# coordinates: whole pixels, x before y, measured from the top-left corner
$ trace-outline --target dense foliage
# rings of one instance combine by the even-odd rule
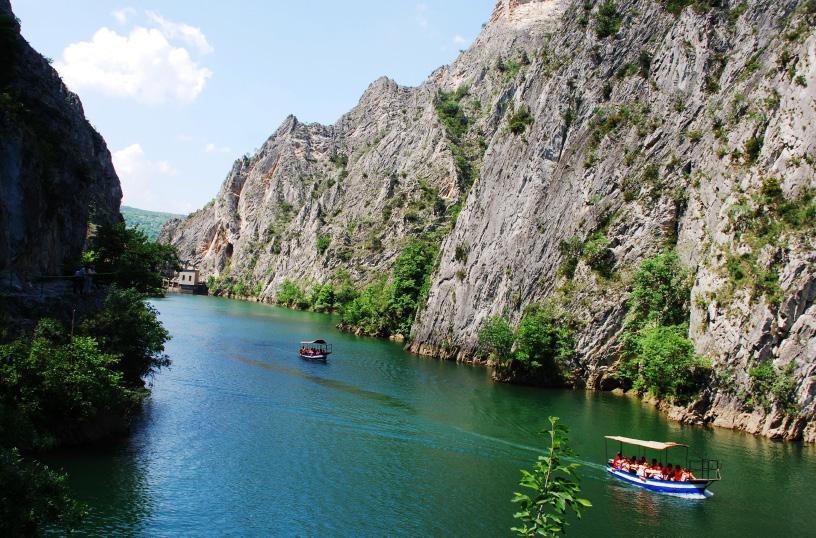
[[[688,322],[691,289],[689,275],[682,265],[675,251],[668,251],[643,261],[635,275],[633,289],[629,304],[628,324],[630,328],[639,328],[649,325],[677,325]]]
[[[468,126],[468,120],[461,105],[461,101],[468,93],[468,86],[462,86],[451,92],[445,92],[441,90],[436,94],[435,105],[437,115],[450,138],[456,141],[460,140],[467,130]]]
[[[92,250],[85,260],[95,266],[96,271],[107,281],[114,283],[123,288],[133,288],[141,292],[153,295],[162,295],[162,281],[161,272],[178,268],[179,262],[175,247],[151,242],[140,229],[128,228],[123,222],[99,227],[94,238]]]
[[[527,307],[515,333],[507,321],[501,317],[491,317],[481,327],[478,335],[479,349],[482,356],[489,357],[494,361],[497,374],[501,377],[527,377],[531,375],[549,383],[562,381],[567,371],[566,364],[574,352],[573,324],[567,315],[549,306],[534,304]]]
[[[645,327],[633,341],[631,351],[635,357],[632,367],[636,367],[638,376],[634,382],[635,388],[649,390],[659,396],[671,396],[681,401],[691,398],[703,382],[706,371],[706,362],[695,354],[693,343],[687,336],[687,325],[664,326],[663,325]]]
[[[597,37],[602,39],[617,34],[620,30],[623,17],[614,1],[606,1],[599,6],[595,26],[596,33]]]
[[[390,282],[380,278],[367,286],[356,299],[345,305],[342,311],[342,324],[351,329],[358,329],[367,334],[385,336],[392,334],[408,335],[418,308],[430,288],[430,277],[436,260],[437,246],[420,240],[412,240],[405,247],[395,262]]]
[[[75,527],[84,514],[81,505],[72,499],[64,482],[64,476],[56,473],[39,463],[23,458],[17,449],[0,448],[0,524],[0,536],[40,536],[46,528],[69,529]]]
[[[135,208],[126,206],[121,206],[121,214],[129,228],[137,228],[143,232],[150,241],[156,241],[161,230],[165,223],[174,218],[183,218],[183,215],[169,213],[150,211]]]
[[[161,278],[157,270],[176,265],[174,249],[149,242],[143,232],[119,224],[98,228],[93,242],[95,250],[87,252],[82,262],[94,265],[100,274],[95,287],[104,293],[104,301],[95,293],[86,301],[80,299],[69,326],[47,316],[37,319],[34,331],[2,332],[0,343],[0,513],[0,535],[36,535],[57,529],[70,530],[82,514],[78,504],[71,500],[61,477],[22,453],[100,439],[124,428],[132,411],[145,395],[143,378],[170,362],[162,352],[169,335],[157,318],[157,311],[147,303],[144,292],[161,293]],[[55,315],[65,314],[56,309]]]
[[[771,362],[762,362],[749,370],[749,375],[751,379],[751,391],[746,401],[747,407],[759,406],[769,412],[774,404],[787,415],[794,416],[800,411],[799,406],[796,401],[796,382],[792,375],[794,364],[790,364],[783,370],[777,370]]]
[[[667,397],[682,402],[692,399],[702,386],[710,368],[710,362],[695,353],[693,344],[688,336],[690,285],[688,272],[683,268],[675,251],[669,251],[643,261],[635,276],[633,289],[629,303],[629,310],[623,334],[623,348],[618,375],[637,390],[650,392],[660,397]]]
[[[569,447],[567,438],[568,428],[559,422],[559,417],[549,417],[550,429],[544,432],[549,438],[549,446],[545,456],[540,456],[531,471],[522,470],[521,486],[532,491],[531,495],[515,492],[513,502],[519,504],[519,510],[513,517],[521,521],[521,526],[510,529],[518,535],[527,537],[540,536],[554,537],[564,534],[568,526],[567,515],[570,510],[580,519],[583,509],[593,505],[587,500],[578,496],[581,490],[579,482],[580,477],[577,470],[581,465],[576,463],[565,463],[562,458],[568,458],[575,455]]]
[[[533,368],[544,368],[550,370],[552,374],[558,374],[562,369],[564,364],[572,355],[574,351],[574,342],[571,328],[564,317],[550,308],[534,304],[527,308],[518,328],[516,336],[516,346],[517,350],[515,359]]]
[[[489,318],[482,326],[478,334],[478,343],[480,352],[498,363],[503,363],[508,361],[511,357],[512,348],[515,342],[515,334],[512,328],[506,319],[500,316],[494,316]]]
[[[117,367],[121,357],[103,351],[92,336],[71,336],[60,323],[51,319],[41,319],[32,337],[23,337],[0,347],[0,436],[3,446],[14,446],[22,449],[47,448],[78,436],[83,427],[90,426],[104,414],[118,415],[133,405],[135,394],[125,386]]]
[[[163,352],[165,343],[169,338],[169,334],[158,319],[158,311],[145,301],[143,295],[134,289],[121,289],[114,286],[109,291],[102,309],[79,326],[80,333],[97,340],[100,350],[119,357],[114,369],[122,372],[124,382],[129,386],[141,386],[143,379],[160,368],[169,365],[169,359]]]
[[[303,287],[297,283],[287,279],[282,282],[275,297],[275,302],[280,305],[289,308],[308,310],[320,312],[333,312],[340,311],[348,304],[359,296],[359,292],[355,288],[347,271],[341,270],[330,281],[322,284],[315,284],[311,288]]]
[[[516,135],[521,134],[526,130],[527,126],[533,124],[534,119],[528,108],[523,107],[508,117],[508,127],[511,132]]]

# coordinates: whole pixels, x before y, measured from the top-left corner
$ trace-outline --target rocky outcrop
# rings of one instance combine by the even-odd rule
[[[105,142],[85,118],[81,103],[76,95],[68,91],[46,59],[31,48],[20,35],[20,27],[7,0],[0,0],[0,271],[26,279],[39,275],[62,275],[66,264],[79,260],[85,243],[88,225],[118,221],[121,189]]]
[[[732,427],[770,436],[814,440],[816,341],[814,334],[814,232],[810,224],[785,220],[764,200],[777,178],[785,205],[802,202],[816,183],[816,39],[813,2],[754,0],[707,8],[701,2],[671,14],[662,2],[631,0],[617,2],[618,17],[585,2],[561,0],[501,0],[480,37],[451,65],[438,69],[418,88],[402,88],[384,78],[372,84],[356,108],[332,126],[304,125],[290,117],[256,155],[237,161],[213,203],[185,221],[172,222],[162,234],[209,275],[229,274],[258,283],[261,297],[271,298],[283,278],[321,283],[343,268],[362,284],[389,268],[406,237],[435,233],[444,239],[427,302],[419,309],[408,348],[418,354],[472,362],[480,325],[491,315],[505,313],[516,323],[530,303],[557,301],[578,319],[577,353],[571,366],[580,385],[600,389],[615,389],[620,336],[633,272],[644,258],[674,247],[694,275],[690,335],[699,353],[711,359],[715,373],[701,399],[688,408],[663,407],[677,419]],[[796,398],[795,410],[748,402],[752,367],[770,362],[788,377]],[[614,264],[614,277],[603,276],[580,260],[571,279],[561,273],[564,240],[586,241],[593,233],[604,236]],[[438,91],[450,92],[467,86],[461,105],[469,122],[456,138],[443,126],[433,104]],[[775,225],[774,234],[757,231],[754,214]],[[318,248],[319,238],[330,237],[328,248]]]

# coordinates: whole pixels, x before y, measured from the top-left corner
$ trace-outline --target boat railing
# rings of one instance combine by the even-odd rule
[[[721,480],[721,471],[718,459],[700,458],[691,462],[690,469],[697,474],[697,478],[701,480],[712,481],[717,481]]]

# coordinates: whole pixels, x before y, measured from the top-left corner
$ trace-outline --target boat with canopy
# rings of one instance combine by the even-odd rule
[[[722,479],[718,460],[703,458],[690,462],[688,454],[689,445],[679,443],[642,440],[619,436],[605,436],[606,462],[607,471],[615,477],[623,481],[655,492],[686,496],[696,498],[705,498],[707,488],[713,483]],[[685,468],[690,469],[695,473],[692,478],[685,481],[678,481],[659,479],[647,476],[638,476],[634,470],[626,471],[614,465],[614,460],[610,459],[608,451],[610,441],[617,442],[619,446],[618,454],[624,455],[624,445],[635,448],[635,456],[656,456],[660,462],[669,462],[670,450],[675,452],[675,461],[680,461],[676,449],[685,449]]]
[[[304,341],[300,342],[299,356],[303,359],[308,360],[320,361],[325,362],[330,354],[332,353],[332,345],[321,339],[310,341]]]

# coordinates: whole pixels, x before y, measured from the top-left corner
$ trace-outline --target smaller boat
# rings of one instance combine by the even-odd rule
[[[332,345],[321,339],[316,339],[318,340],[300,342],[299,356],[303,359],[306,360],[326,362],[328,357],[332,352]]]
[[[672,442],[647,441],[617,436],[605,436],[606,458],[606,470],[613,476],[623,481],[655,492],[671,494],[700,499],[705,498],[707,488],[713,483],[722,479],[718,460],[702,458],[694,461],[695,465],[691,465],[688,456],[688,445]],[[646,457],[648,451],[652,451],[649,455],[658,454],[660,463],[668,463],[669,450],[678,447],[685,448],[685,469],[698,474],[692,474],[690,478],[684,481],[678,481],[655,478],[644,473],[639,476],[635,470],[624,470],[623,466],[616,466],[614,460],[608,457],[608,440],[619,442],[619,453],[625,457],[623,446],[627,445],[635,447],[636,456]]]

